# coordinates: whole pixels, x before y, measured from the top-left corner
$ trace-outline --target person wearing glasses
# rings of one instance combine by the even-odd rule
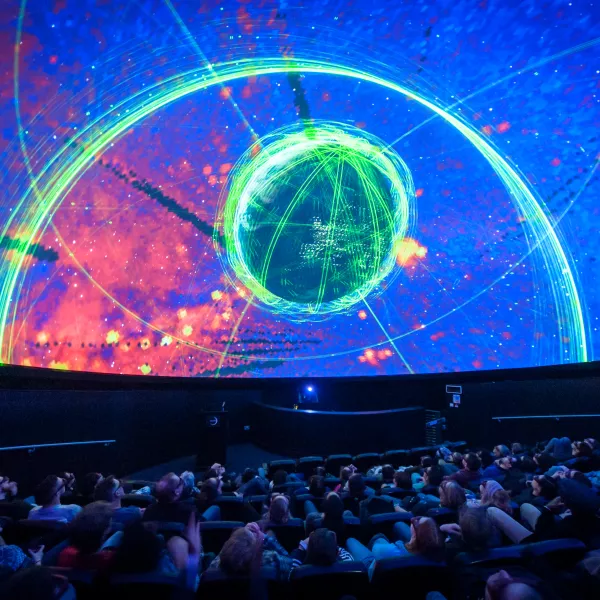
[[[38,505],[31,510],[28,515],[28,519],[45,520],[51,520],[66,523],[70,523],[82,510],[80,506],[73,504],[61,505],[61,498],[65,492],[65,480],[54,475],[48,475],[36,489],[35,500]]]
[[[162,477],[156,485],[155,494],[157,502],[149,506],[144,512],[143,521],[179,522],[185,525],[188,521],[190,517],[190,512],[195,512],[196,508],[194,504],[181,501],[181,497],[184,487],[184,482],[181,477],[172,472]]]
[[[125,493],[120,481],[112,475],[110,475],[99,482],[94,489],[94,493],[93,497],[94,501],[101,501],[108,502],[112,509],[112,521],[121,524],[126,525],[139,520],[142,518],[142,512],[139,507],[134,506],[122,507],[121,500]]]

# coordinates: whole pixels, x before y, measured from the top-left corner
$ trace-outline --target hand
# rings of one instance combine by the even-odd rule
[[[32,559],[36,565],[42,564],[41,563],[41,559],[42,561],[45,546],[43,545],[42,545],[35,549],[36,550],[30,549],[28,551]]]
[[[455,523],[450,523],[452,524],[445,524],[441,526],[440,525],[440,530],[445,533],[449,535],[461,535],[461,529],[459,525]]]
[[[357,467],[356,467],[352,464],[347,467],[353,472],[356,472],[357,471]]]
[[[222,467],[222,465],[218,463],[214,463],[211,468],[213,470],[216,472],[218,476],[219,476],[223,475],[225,471],[224,467]]]
[[[189,547],[189,555],[200,555],[202,551],[202,546],[200,530],[200,522],[196,520],[196,515],[195,511],[191,511],[188,522],[184,530],[184,538],[188,541]]]
[[[398,513],[402,513],[402,512],[406,513],[407,511],[398,504],[395,504],[394,507],[394,511]]]
[[[252,523],[248,523],[246,526],[247,529],[252,532],[252,533],[260,544],[263,544],[265,535],[262,531],[257,523],[253,522]]]

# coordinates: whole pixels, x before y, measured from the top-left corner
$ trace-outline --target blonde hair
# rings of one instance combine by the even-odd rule
[[[219,555],[219,565],[221,570],[227,574],[232,575],[248,575],[256,569],[260,567],[262,556],[262,551],[256,536],[246,528],[242,527],[234,531],[224,545]]]

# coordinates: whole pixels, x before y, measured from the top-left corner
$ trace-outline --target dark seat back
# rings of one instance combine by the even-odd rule
[[[129,492],[134,491],[140,489],[144,487],[149,487],[153,493],[156,483],[156,482],[148,480],[125,480],[121,482],[125,491],[129,493]]]
[[[47,550],[53,547],[67,538],[68,532],[68,525],[57,521],[47,520],[38,520],[22,519],[17,522],[11,533],[10,542],[23,547],[37,545],[44,545]]]
[[[244,511],[244,498],[239,496],[221,496],[217,499],[216,504],[220,510],[222,521],[238,521],[245,522]]]
[[[563,539],[551,540],[522,545],[522,553],[524,557],[530,557],[543,558],[549,566],[559,569],[569,568],[582,560],[587,550],[586,546],[581,540],[565,538]]]
[[[142,509],[146,508],[157,501],[154,496],[142,494],[125,494],[121,499],[121,504],[123,507],[134,506],[138,507]]]
[[[375,598],[379,593],[389,595],[389,590],[410,590],[410,598],[424,598],[430,591],[438,591],[445,595],[450,596],[451,586],[451,574],[446,564],[436,562],[417,556],[390,558],[376,561],[371,580],[371,597]]]
[[[382,532],[391,541],[394,539],[393,532],[394,525],[399,522],[404,522],[409,524],[413,514],[409,512],[403,512],[399,513],[393,512],[370,516],[368,520],[369,530],[371,536]]]
[[[357,467],[358,471],[362,473],[366,473],[371,467],[377,466],[381,464],[381,458],[379,454],[371,452],[372,453],[364,453],[356,455],[353,459],[352,463]]]
[[[304,502],[310,501],[316,506],[317,512],[321,512],[323,503],[326,497],[317,497],[311,494],[302,494],[294,496],[294,515],[305,518],[307,516],[304,509]]]
[[[475,566],[488,568],[523,564],[522,545],[515,545],[495,548],[480,552],[461,552],[455,557],[453,562],[457,565],[462,566]]]
[[[417,496],[418,492],[414,490],[406,490],[402,488],[392,487],[394,488],[385,488],[379,491],[379,495],[388,495],[398,499],[403,499],[408,497],[412,497]]]
[[[271,529],[275,534],[278,541],[288,552],[295,550],[298,546],[301,540],[305,539],[304,520],[294,518],[289,520],[286,524],[277,524],[279,525],[269,524],[266,529]]]
[[[382,458],[382,464],[390,464],[396,469],[402,466],[408,466],[407,458],[408,460],[409,450],[400,449],[396,450],[391,450],[385,453]]]
[[[426,455],[434,457],[436,452],[437,448],[436,446],[425,446],[421,447],[415,447],[410,449],[408,453],[407,459],[408,465],[413,466],[419,465],[421,457]]]
[[[255,578],[227,575],[216,569],[207,570],[202,574],[197,594],[198,598],[244,599],[249,598],[285,598],[289,589],[288,582],[277,581],[277,574],[274,568],[264,566],[260,571],[260,576]]]
[[[275,460],[270,462],[268,468],[268,474],[270,479],[277,470],[285,470],[288,474],[295,473],[296,467],[296,461],[292,459],[283,459],[279,460]]]
[[[221,550],[224,544],[229,538],[232,532],[236,529],[244,526],[244,522],[208,521],[200,523],[200,530],[205,553],[212,552],[218,554]]]
[[[266,495],[255,495],[244,498],[252,507],[258,514],[262,514],[263,507],[267,500],[268,496]]]
[[[301,457],[298,461],[297,467],[297,472],[303,475],[306,481],[314,473],[314,469],[319,466],[323,466],[325,462],[324,457],[314,456],[308,456],[306,457]]]
[[[379,491],[381,487],[382,483],[381,479],[377,477],[364,477],[363,479],[366,486],[367,486],[374,490]]]
[[[311,565],[302,566],[293,570],[290,579],[294,597],[315,600],[329,600],[346,596],[351,596],[357,599],[367,598],[369,581],[366,567],[358,561],[340,562],[328,567],[319,567]]]
[[[140,574],[123,574],[115,575],[110,578],[110,598],[120,600],[130,600],[133,598],[150,598],[160,600],[170,600],[176,591],[179,582],[177,577],[173,576],[162,575],[158,573],[142,573]]]
[[[350,465],[352,462],[352,456],[349,454],[334,454],[328,456],[326,460],[326,467],[327,473],[333,476],[338,477],[342,467]]]
[[[290,481],[283,484],[273,486],[272,491],[274,493],[288,494],[292,494],[294,490],[305,486],[305,483],[301,481]]]
[[[428,510],[427,516],[432,518],[439,526],[446,524],[453,523],[458,523],[458,511],[443,507],[432,509]]]

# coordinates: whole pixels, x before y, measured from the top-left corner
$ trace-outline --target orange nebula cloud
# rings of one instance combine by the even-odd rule
[[[404,238],[396,244],[395,252],[396,256],[396,261],[398,265],[404,267],[416,264],[417,260],[425,257],[428,251],[426,247],[421,245],[415,240],[411,238]]]

